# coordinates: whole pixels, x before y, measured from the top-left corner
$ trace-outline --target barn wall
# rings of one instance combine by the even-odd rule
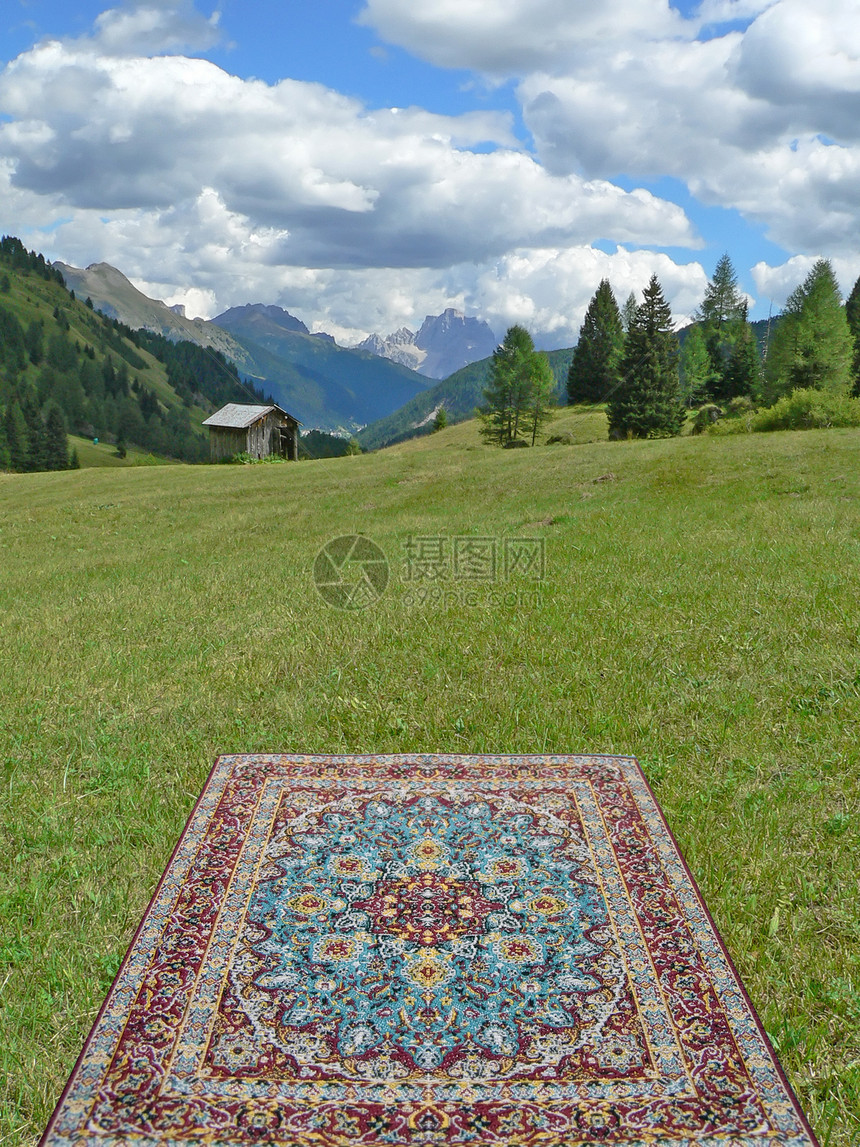
[[[223,428],[210,427],[210,461],[217,462],[229,458],[238,453],[246,450],[247,436],[245,430],[238,430]]]
[[[273,454],[282,454],[280,429],[287,430],[286,457],[292,460],[298,460],[298,424],[292,419],[286,418],[274,411],[246,429],[234,429],[210,427],[210,457],[213,463],[245,451],[254,458],[263,458]]]

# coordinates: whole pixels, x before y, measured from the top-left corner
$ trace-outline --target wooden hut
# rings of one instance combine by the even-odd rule
[[[299,421],[276,405],[246,405],[230,403],[204,421],[203,425],[209,427],[211,461],[217,462],[243,452],[254,458],[260,459],[274,455],[298,461]]]

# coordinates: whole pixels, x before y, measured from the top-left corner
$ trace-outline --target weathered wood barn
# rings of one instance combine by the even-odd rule
[[[244,452],[257,459],[274,455],[298,461],[299,421],[276,405],[246,405],[230,403],[226,405],[202,423],[209,427],[210,441],[210,458],[214,463]]]

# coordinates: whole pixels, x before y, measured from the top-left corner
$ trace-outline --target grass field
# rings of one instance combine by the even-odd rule
[[[600,752],[638,756],[824,1147],[860,1144],[860,829],[860,431],[840,430],[614,444],[603,441],[602,416],[564,413],[556,428],[572,428],[584,444],[505,452],[481,447],[472,423],[374,455],[284,466],[126,468],[0,477],[0,737],[3,771],[0,793],[0,1144],[32,1144],[37,1140],[216,754],[237,751],[394,752]],[[451,587],[441,601],[403,577],[409,536],[546,539],[545,578]],[[378,604],[357,613],[332,610],[317,595],[312,578],[314,555],[334,536],[356,532],[370,536],[388,555],[392,580]]]
[[[165,464],[164,460],[133,446],[127,447],[126,458],[120,458],[117,453],[116,446],[103,442],[94,443],[93,439],[87,439],[69,434],[68,439],[70,452],[74,448],[77,452],[81,468],[122,468],[134,466]]]

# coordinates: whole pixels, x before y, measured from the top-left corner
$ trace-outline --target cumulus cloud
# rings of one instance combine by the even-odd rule
[[[687,25],[665,0],[603,0],[599,3],[585,3],[563,0],[423,0],[419,5],[407,0],[367,0],[359,19],[377,30],[381,36],[438,65],[471,69],[495,76],[519,76],[538,69],[568,68],[573,60],[590,57],[599,44],[617,41],[620,27],[631,44],[641,37],[668,37],[686,34]]]
[[[115,55],[152,55],[161,53],[185,51],[204,51],[214,46],[220,39],[219,23],[220,15],[216,12],[206,19],[195,9],[191,0],[151,0],[142,5],[109,9],[96,19],[96,41],[100,51]]]
[[[740,210],[748,218],[765,224],[772,239],[789,249],[835,253],[846,246],[860,252],[857,170],[860,153],[860,28],[853,0],[705,0],[689,19],[684,19],[663,0],[612,0],[602,5],[580,5],[561,0],[536,0],[425,0],[418,6],[399,0],[366,0],[363,18],[383,36],[436,63],[455,64],[516,81],[526,123],[533,133],[538,157],[554,174],[577,173],[594,178],[676,176],[706,203]]]
[[[106,212],[138,207],[170,213],[196,201],[204,188],[215,188],[228,212],[280,233],[276,260],[315,266],[398,266],[445,265],[459,258],[485,259],[515,245],[549,245],[607,237],[617,241],[683,245],[696,241],[684,211],[643,191],[627,193],[606,182],[585,180],[575,174],[551,175],[529,155],[504,146],[482,154],[469,149],[480,143],[513,144],[506,116],[490,112],[447,117],[412,108],[371,110],[320,85],[287,80],[274,85],[233,77],[205,60],[173,56],[149,58],[104,56],[70,43],[48,42],[12,62],[0,80],[0,106],[17,118],[0,128],[0,153],[13,164],[16,187],[58,196],[72,207]]]
[[[762,297],[770,300],[775,314],[783,307],[789,295],[801,284],[820,256],[799,255],[792,257],[782,264],[773,266],[761,261],[751,268],[756,287]],[[837,258],[830,260],[844,297],[847,297],[860,274],[860,257],[852,258]]]
[[[216,31],[214,19],[196,18],[190,5],[153,3],[107,11],[89,38],[45,41],[13,60],[0,75],[0,164],[0,203],[39,204],[50,227],[41,241],[44,249],[74,263],[106,259],[167,300],[210,310],[255,298],[299,308],[305,299],[342,331],[386,328],[390,317],[414,321],[424,307],[464,304],[483,313],[489,305],[480,292],[520,269],[529,252],[584,250],[598,239],[624,245],[695,247],[699,241],[683,209],[644,190],[625,191],[608,181],[569,171],[552,172],[518,146],[507,114],[487,110],[447,117],[418,108],[372,108],[318,84],[287,79],[275,84],[232,76],[208,60],[161,52],[197,34],[199,44]],[[563,262],[537,255],[532,281],[572,285]],[[563,300],[554,307],[531,301],[548,332],[564,329]],[[417,292],[416,313],[400,315],[411,291]],[[18,231],[15,218],[0,218],[0,225]],[[495,315],[509,315],[510,305],[499,301]]]

